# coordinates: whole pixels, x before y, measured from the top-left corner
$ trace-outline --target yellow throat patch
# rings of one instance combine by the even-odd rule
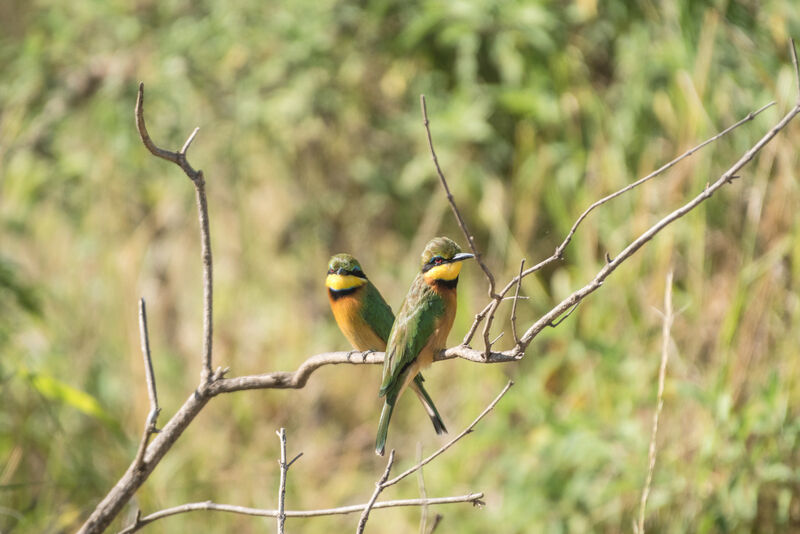
[[[350,289],[361,286],[367,283],[366,279],[351,275],[328,274],[326,280],[326,285],[330,290],[338,291]]]
[[[427,272],[424,273],[424,277],[426,281],[431,282],[435,280],[442,280],[449,281],[458,277],[462,266],[462,261],[451,263],[447,263],[430,268]]]

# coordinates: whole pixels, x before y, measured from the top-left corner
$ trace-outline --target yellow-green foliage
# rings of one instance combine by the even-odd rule
[[[136,298],[148,300],[151,339],[164,423],[195,387],[200,374],[201,294],[199,247],[192,186],[175,166],[149,156],[137,137],[132,116],[137,81],[145,81],[149,130],[158,144],[177,149],[194,126],[201,126],[189,159],[206,172],[215,259],[215,362],[241,374],[293,369],[310,354],[349,348],[332,320],[324,290],[326,262],[332,253],[351,251],[395,309],[415,274],[422,245],[433,235],[446,234],[463,242],[433,172],[419,113],[418,95],[425,92],[442,167],[491,267],[506,281],[524,256],[531,262],[549,255],[582,209],[775,98],[776,107],[655,181],[591,214],[557,267],[525,280],[519,320],[528,322],[586,280],[626,243],[725,170],[793,103],[796,96],[786,38],[800,35],[800,11],[795,0],[754,2],[496,1],[300,0],[292,2],[10,0],[0,5],[0,531],[56,532],[73,530],[124,471],[134,454],[148,409],[138,338]],[[487,507],[443,506],[442,532],[628,532],[645,476],[660,347],[660,308],[666,272],[675,270],[675,321],[648,522],[650,532],[777,532],[800,526],[798,347],[800,343],[799,125],[795,122],[743,171],[741,179],[657,237],[560,326],[542,333],[519,364],[484,366],[455,360],[433,366],[425,382],[452,432],[464,427],[512,376],[517,384],[477,432],[425,469],[428,496],[485,491]],[[385,463],[371,452],[380,404],[377,396],[380,368],[338,366],[317,371],[303,391],[248,391],[213,400],[135,496],[144,513],[189,501],[214,501],[269,508],[276,506],[278,427],[287,427],[290,453],[306,452],[290,471],[286,507],[304,509],[364,502]],[[418,440],[430,452],[441,443],[413,398],[397,408],[391,439],[400,469],[413,461]],[[261,532],[275,528],[272,520],[200,512],[164,520],[150,532]],[[479,268],[471,263],[463,269],[458,317],[450,339],[455,344],[487,297]],[[419,509],[377,510],[367,528],[376,533],[416,531]],[[289,532],[321,533],[353,530],[356,517],[288,520]],[[415,480],[386,491],[385,499],[417,496]],[[509,303],[497,321],[498,333],[510,311]],[[130,521],[133,505],[114,526]]]

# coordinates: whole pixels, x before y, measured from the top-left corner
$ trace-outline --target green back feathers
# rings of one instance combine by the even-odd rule
[[[360,311],[361,316],[365,321],[384,342],[388,340],[391,329],[394,322],[394,315],[390,307],[385,301],[380,293],[372,283],[368,282],[363,293],[363,304]]]
[[[379,392],[381,396],[393,393],[392,389],[400,389],[403,381],[399,379],[405,369],[419,354],[435,331],[437,319],[445,313],[445,301],[425,283],[422,275],[418,275],[415,279],[403,304],[397,315],[388,340],[383,372],[383,381]]]

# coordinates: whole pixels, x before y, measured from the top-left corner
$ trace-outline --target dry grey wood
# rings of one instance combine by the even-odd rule
[[[428,533],[429,534],[433,534],[443,519],[443,515],[438,513],[434,516],[434,521]]]
[[[513,381],[509,381],[506,385],[490,404],[460,433],[436,451],[415,465],[393,478],[383,483],[384,487],[388,487],[397,483],[406,477],[420,469],[444,452],[465,436],[473,431],[474,427],[490,412],[513,385]]]
[[[444,189],[447,199],[456,218],[459,226],[467,240],[469,246],[475,256],[476,260],[483,271],[489,283],[489,294],[490,298],[496,298],[495,289],[495,280],[493,275],[483,261],[482,257],[475,244],[474,237],[469,231],[451,193],[443,172],[440,167],[436,153],[434,149],[427,112],[426,100],[424,95],[420,95],[420,101],[423,118],[423,124],[425,128],[429,149],[437,174]]]
[[[640,501],[638,521],[635,530],[636,534],[645,534],[644,526],[646,505],[650,490],[656,461],[656,441],[658,429],[659,419],[663,406],[663,396],[667,363],[669,354],[670,334],[673,321],[672,293],[673,274],[671,270],[667,275],[664,299],[664,311],[662,315],[662,343],[657,392],[657,402],[653,417],[651,435],[648,452],[648,469]]]
[[[419,469],[417,473],[418,475],[418,487],[421,499],[427,499],[427,493],[426,489],[423,469]],[[420,523],[420,534],[426,534],[427,526],[428,506],[424,504],[421,508]],[[422,443],[417,441],[417,462],[421,462],[422,458]]]
[[[680,155],[646,176],[593,203],[578,217],[565,238],[559,245],[551,256],[528,268],[520,275],[513,278],[499,291],[498,295],[504,297],[518,282],[520,278],[526,277],[562,259],[565,250],[571,241],[581,223],[594,209],[660,175],[681,161],[689,157],[699,150],[726,135],[751,120],[776,103],[772,102],[752,112],[737,122]],[[476,316],[461,344],[468,346],[483,319],[494,315],[501,302],[497,299],[492,299]]]
[[[139,522],[124,529],[118,534],[130,534],[137,531],[155,521],[175,515],[198,511],[215,511],[262,517],[277,517],[278,511],[215,503],[208,501],[203,502],[189,503],[159,511],[140,518]],[[478,504],[483,497],[483,493],[473,493],[468,495],[425,499],[407,499],[377,502],[373,504],[372,510],[395,507],[414,507],[426,505],[430,506],[444,504],[469,503]],[[363,511],[368,504],[367,503],[335,508],[303,511],[285,511],[286,518],[306,518],[349,514]]]
[[[201,383],[208,383],[212,377],[213,297],[213,265],[210,238],[209,220],[204,175],[201,169],[196,170],[191,166],[186,157],[186,153],[199,131],[199,127],[195,128],[178,152],[169,151],[156,146],[147,132],[144,116],[144,90],[143,83],[139,83],[135,113],[137,129],[144,145],[153,155],[176,164],[181,168],[194,185],[195,189],[201,239],[201,254],[203,266],[203,337]]]
[[[156,425],[158,416],[161,411],[158,404],[156,385],[149,344],[149,336],[147,324],[146,309],[145,299],[140,298],[139,303],[139,315],[140,337],[141,348],[143,357],[146,381],[150,406],[150,411],[146,419],[142,438],[134,462],[135,468],[140,469],[143,463],[145,451],[150,438],[152,435],[158,432]]]
[[[278,435],[280,442],[280,458],[279,462],[280,470],[280,477],[278,499],[277,530],[279,534],[283,534],[286,516],[285,515],[285,499],[286,479],[288,468],[286,457],[286,434],[284,428],[280,428],[276,433]]]
[[[517,333],[517,317],[516,315],[517,303],[519,299],[519,294],[521,286],[522,278],[522,273],[524,269],[525,259],[523,258],[520,263],[519,275],[518,277],[512,308],[510,320],[511,324],[512,332],[515,344],[519,344],[519,337]]]
[[[692,200],[663,218],[632,242],[622,251],[599,271],[595,278],[582,288],[574,292],[533,324],[522,337],[515,350],[523,352],[537,334],[576,304],[598,289],[609,275],[631,256],[668,225],[687,214],[709,198],[718,190],[726,184],[730,184],[740,170],[800,112],[800,99],[795,106],[730,168]]]
[[[396,450],[392,449],[388,458],[386,467],[382,475],[375,485],[375,489],[370,499],[364,509],[357,525],[356,534],[363,534],[371,510],[377,500],[378,497],[385,487],[385,483],[390,473],[394,460]]]
[[[278,512],[277,517],[278,533],[283,534],[286,516],[285,511],[285,497],[287,477],[289,468],[304,454],[302,452],[298,453],[293,459],[287,462],[286,449],[286,432],[284,428],[280,428],[276,433],[280,441],[280,458],[279,462],[280,472],[280,477],[278,499]]]

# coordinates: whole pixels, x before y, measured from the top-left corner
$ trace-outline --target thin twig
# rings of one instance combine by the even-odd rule
[[[443,446],[426,458],[417,462],[418,463],[390,480],[387,480],[394,460],[394,449],[391,451],[386,468],[381,478],[376,484],[376,488],[368,505],[365,509],[358,524],[357,534],[362,533],[368,517],[371,506],[374,502],[382,490],[397,483],[418,470],[444,452],[465,436],[473,431],[474,427],[490,412],[507,392],[513,384],[513,381],[509,381],[503,389],[489,405],[460,433]],[[476,500],[475,503],[482,504],[481,501]]]
[[[662,342],[657,393],[657,404],[654,412],[648,456],[648,470],[640,501],[638,524],[636,534],[644,534],[645,511],[653,476],[656,460],[656,442],[659,419],[663,406],[663,397],[666,369],[668,360],[670,337],[670,332],[673,320],[672,297],[672,286],[673,274],[671,270],[667,275],[664,299],[664,307],[662,327]]]
[[[286,434],[284,428],[280,428],[276,433],[280,441],[280,458],[279,462],[280,470],[280,477],[278,499],[277,530],[278,534],[284,534],[285,514],[285,502],[286,480],[288,465],[286,459]]]
[[[199,128],[195,128],[183,145],[180,151],[174,152],[160,148],[153,142],[147,131],[144,116],[144,90],[143,83],[139,83],[135,112],[135,116],[137,129],[144,145],[153,155],[174,163],[180,167],[195,186],[196,200],[201,238],[201,255],[203,266],[203,338],[201,384],[198,392],[202,393],[203,386],[207,385],[213,377],[212,372],[212,343],[213,325],[212,321],[213,303],[213,266],[210,242],[210,235],[208,211],[204,176],[202,170],[195,170],[189,163],[186,157],[186,152],[198,133]]]
[[[409,475],[420,469],[448,449],[462,438],[473,431],[474,427],[490,412],[513,385],[513,381],[509,381],[503,389],[489,405],[474,419],[470,425],[466,427],[463,431],[448,442],[443,446],[429,456],[395,477],[385,482],[383,487],[387,487],[397,483]]]
[[[489,283],[489,294],[490,298],[496,298],[495,289],[495,279],[491,272],[483,261],[482,256],[475,245],[474,238],[468,229],[451,193],[447,182],[439,164],[433,143],[430,129],[425,96],[421,93],[420,101],[423,118],[423,122],[426,132],[427,140],[432,159],[436,170],[446,194],[447,199],[457,220],[459,226],[465,236],[477,262],[483,271]]]
[[[161,411],[158,404],[156,385],[151,356],[148,331],[145,300],[140,297],[139,304],[139,320],[141,349],[143,357],[146,381],[150,406],[150,410],[145,423],[142,437],[134,462],[135,469],[138,470],[143,466],[145,453],[150,437],[159,431],[156,426],[158,416]]]
[[[555,319],[577,303],[598,289],[609,275],[664,228],[676,220],[684,216],[712,196],[715,192],[728,183],[731,176],[737,175],[738,171],[742,168],[800,112],[800,99],[797,105],[793,108],[714,183],[704,188],[703,192],[690,201],[663,218],[632,242],[611,261],[602,268],[592,281],[563,300],[533,324],[522,337],[516,348],[522,354],[535,336]]]
[[[394,461],[395,451],[393,448],[390,453],[384,473],[382,475],[375,485],[375,489],[370,499],[365,506],[357,526],[356,534],[363,534],[370,512],[374,505],[378,497],[385,487],[385,483],[390,473]]]
[[[517,304],[519,297],[520,288],[522,280],[522,273],[524,268],[525,260],[523,257],[520,264],[519,274],[514,297],[510,319],[512,332],[515,344],[519,344],[519,338],[517,332],[517,323],[516,325],[517,318],[516,314]]]
[[[592,204],[580,215],[571,228],[563,242],[557,247],[555,255],[561,257],[565,248],[567,247],[582,221],[596,208],[646,182],[668,170],[681,161],[689,157],[699,150],[722,137],[742,124],[749,121],[762,112],[775,104],[774,100],[754,112],[751,112],[744,118],[696,146],[688,150],[676,158],[657,169],[646,176],[626,186],[621,189],[598,200]]]
[[[427,534],[433,534],[443,519],[444,515],[437,513],[434,518],[434,520],[430,530]]]
[[[790,52],[792,57],[792,61],[795,75],[795,80],[797,85],[798,95],[797,101],[797,105],[800,105],[800,65],[798,62],[798,57],[795,42],[793,38],[789,38],[790,46]]]
[[[578,301],[572,308],[570,308],[568,312],[556,320],[550,322],[547,326],[554,328],[558,326],[572,314],[578,307],[582,301]]]
[[[644,177],[591,204],[578,218],[572,226],[564,240],[560,243],[552,255],[525,270],[519,275],[513,278],[497,293],[504,297],[518,282],[520,278],[526,277],[544,268],[561,259],[566,248],[582,222],[594,209],[654,178],[701,149],[731,132],[751,120],[776,103],[772,102],[752,112],[737,122],[699,144],[693,147],[656,170]],[[487,316],[491,317],[497,309],[499,302],[493,298],[476,316],[462,342],[463,345],[468,345],[472,339],[480,324]]]
[[[427,494],[425,484],[423,469],[418,470],[418,487],[420,496],[423,500],[427,499]],[[426,504],[421,507],[420,528],[420,534],[426,534],[427,525],[428,507]],[[422,442],[417,442],[417,462],[422,461]]]
[[[137,524],[131,524],[118,534],[130,534],[157,520],[180,514],[198,511],[209,511],[222,512],[261,517],[277,517],[279,511],[246,507],[234,505],[222,504],[207,501],[185,504],[162,510],[141,518]],[[466,502],[478,504],[484,496],[482,492],[467,495],[425,499],[408,499],[376,502],[371,506],[372,510],[396,507],[413,507],[427,505],[453,504]],[[368,503],[359,504],[335,508],[301,511],[285,511],[286,518],[304,518],[351,514],[363,511]]]

